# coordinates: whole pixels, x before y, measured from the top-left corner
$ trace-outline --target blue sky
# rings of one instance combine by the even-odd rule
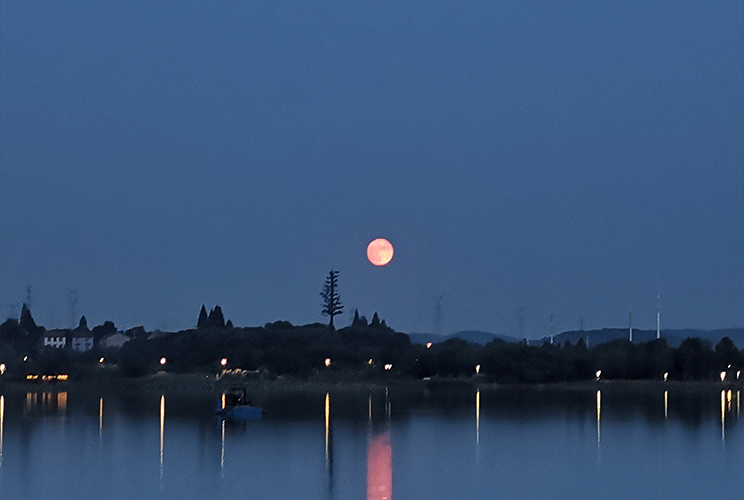
[[[194,326],[200,305],[220,305],[236,325],[258,325],[283,318],[298,324],[322,320],[319,292],[330,267],[340,269],[340,293],[347,312],[337,324],[349,323],[354,307],[369,317],[376,311],[395,329],[408,332],[434,330],[436,297],[442,296],[442,332],[471,328],[516,335],[518,307],[525,307],[527,337],[544,336],[552,312],[557,330],[577,328],[581,316],[587,328],[623,326],[631,309],[638,328],[655,328],[657,289],[661,294],[662,327],[723,327],[744,325],[744,46],[743,2],[571,2],[565,5],[550,1],[398,2],[76,2],[43,1],[0,4],[0,311],[6,316],[32,286],[32,313],[48,328],[70,324],[69,291],[78,290],[77,314],[86,314],[90,325],[112,320],[118,325],[175,330]],[[390,265],[378,269],[365,260],[366,245],[377,236],[389,239],[397,251]]]

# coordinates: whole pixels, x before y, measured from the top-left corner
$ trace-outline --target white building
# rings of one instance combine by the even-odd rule
[[[74,351],[83,352],[93,349],[94,337],[92,333],[88,331],[75,331],[72,336],[71,340],[72,344],[71,346]]]
[[[43,346],[47,346],[55,348],[64,348],[67,344],[67,338],[69,334],[69,330],[57,329],[53,329],[46,332],[43,338]]]
[[[131,337],[120,332],[116,332],[103,338],[100,343],[101,346],[108,349],[109,348],[116,349],[120,348],[127,342],[131,340]]]

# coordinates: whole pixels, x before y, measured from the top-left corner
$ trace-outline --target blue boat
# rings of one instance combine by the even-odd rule
[[[246,397],[246,390],[242,387],[235,387],[229,393],[225,393],[222,400],[217,403],[216,414],[224,418],[228,418],[234,420],[249,420],[260,419],[263,413],[262,408],[250,405]]]

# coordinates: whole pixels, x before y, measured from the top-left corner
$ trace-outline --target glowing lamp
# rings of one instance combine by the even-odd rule
[[[3,375],[5,373],[6,369],[6,365],[4,363],[0,363],[0,375]]]
[[[479,374],[481,366],[479,363],[475,368],[476,374]]]
[[[221,366],[224,367],[227,365],[227,358],[222,358],[220,362]]]
[[[601,376],[602,370],[597,370],[595,376],[596,374],[596,380],[599,381]]]
[[[721,371],[720,374],[720,378],[722,382],[725,381],[726,376],[726,372],[725,371]]]
[[[663,380],[666,382],[668,378],[668,372],[665,372],[663,376]]]
[[[104,362],[104,357],[102,357],[99,359],[99,363],[103,364],[102,363]]]
[[[326,358],[324,362],[325,366],[328,367],[329,367],[331,363],[331,359],[330,358]]]
[[[391,364],[386,364],[385,363],[384,368],[386,371],[390,371],[391,370],[393,365]]]
[[[167,361],[165,357],[161,357],[160,362],[159,360],[160,365],[165,365]]]
[[[432,347],[432,342],[428,342],[426,345],[426,347],[427,349]]]

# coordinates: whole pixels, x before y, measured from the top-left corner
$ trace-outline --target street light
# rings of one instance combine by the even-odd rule
[[[220,362],[221,366],[224,367],[227,365],[227,358],[222,358]]]
[[[331,363],[331,359],[330,358],[326,358],[324,362],[325,366],[328,367],[329,367]]]
[[[721,382],[724,382],[726,377],[726,371],[722,371],[721,370],[720,375]]]
[[[597,370],[595,376],[596,374],[596,380],[599,381],[601,376],[602,370]]]
[[[475,368],[476,374],[479,374],[481,366],[479,363]]]
[[[663,380],[666,382],[668,378],[668,372],[665,372],[663,376]]]
[[[160,365],[165,365],[167,361],[165,357],[161,357],[160,362],[159,360]]]
[[[385,370],[387,371],[391,370],[393,365],[391,364],[385,364],[384,367]]]
[[[5,363],[0,363],[0,375],[4,375],[4,374],[6,371],[6,367]]]

